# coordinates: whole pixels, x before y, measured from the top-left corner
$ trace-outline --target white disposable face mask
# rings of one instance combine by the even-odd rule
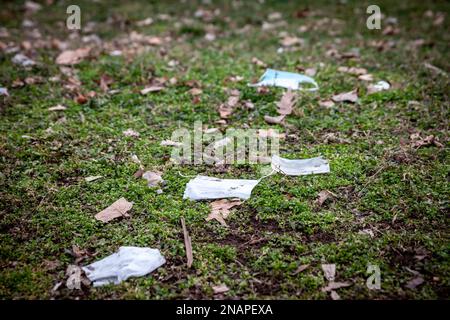
[[[296,176],[301,175],[315,174],[324,173],[330,173],[330,168],[327,160],[326,160],[321,157],[312,158],[308,159],[292,160],[282,158],[276,155],[273,155],[271,165],[273,170],[288,175]]]
[[[254,84],[249,84],[249,86],[274,86],[281,87],[294,90],[299,90],[314,91],[318,90],[319,86],[314,79],[308,76],[300,74],[269,69],[267,69],[265,73],[261,77],[258,83]],[[315,87],[309,88],[304,88],[299,84],[306,83]]]
[[[246,199],[250,198],[251,193],[254,187],[258,184],[259,180],[231,179],[220,179],[212,177],[202,176],[197,176],[197,177],[189,181],[186,187],[183,198],[186,199],[197,200],[212,199],[235,198]]]
[[[153,271],[165,263],[165,258],[161,255],[160,251],[156,249],[136,247],[120,247],[118,252],[82,268],[89,280],[93,283],[94,287],[110,284],[117,284],[128,279],[130,277],[137,277],[145,275]]]

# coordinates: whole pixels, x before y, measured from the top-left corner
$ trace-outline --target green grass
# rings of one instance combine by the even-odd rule
[[[40,64],[28,71],[11,63],[12,54],[0,54],[0,87],[7,87],[11,97],[0,97],[0,299],[84,298],[143,299],[214,298],[211,286],[224,283],[231,289],[222,298],[263,299],[329,299],[321,289],[326,284],[320,264],[336,263],[338,281],[352,282],[352,286],[337,290],[343,299],[448,299],[450,279],[448,215],[449,196],[448,107],[448,75],[437,75],[423,66],[424,60],[449,72],[449,18],[440,26],[432,26],[433,19],[424,17],[425,11],[450,12],[449,3],[378,1],[384,15],[398,18],[399,35],[384,36],[381,30],[368,30],[365,26],[367,2],[353,1],[341,5],[315,1],[298,4],[286,1],[244,2],[238,7],[216,1],[202,8],[221,11],[207,23],[194,16],[198,3],[99,1],[80,1],[83,27],[90,21],[97,22],[94,31],[105,41],[113,41],[134,30],[147,35],[172,37],[171,41],[128,59],[101,52],[75,66],[84,94],[96,90],[97,96],[84,105],[77,104],[62,83],[46,80],[61,74],[54,61],[58,53],[55,49],[35,48],[32,57]],[[300,93],[295,113],[287,117],[287,127],[273,126],[292,136],[281,142],[281,153],[297,158],[323,155],[332,165],[330,174],[296,177],[276,175],[263,179],[246,202],[232,210],[226,229],[214,221],[204,221],[209,212],[208,202],[191,202],[182,198],[187,176],[199,174],[222,177],[260,178],[261,165],[230,165],[224,174],[209,166],[177,166],[169,161],[171,148],[158,145],[180,127],[192,128],[197,119],[214,128],[219,117],[217,107],[228,99],[224,88],[239,89],[242,100],[251,100],[256,108],[235,110],[229,121],[229,127],[270,128],[264,121],[264,114],[276,114],[275,103],[284,91],[273,88],[263,96],[246,84],[262,75],[263,69],[251,63],[252,56],[260,59],[273,68],[295,72],[297,67],[315,67],[320,90],[315,93]],[[63,286],[54,293],[53,286],[64,279],[67,266],[76,262],[70,252],[73,244],[90,253],[80,266],[105,257],[124,245],[147,246],[160,249],[168,263],[148,276],[130,279],[120,285],[71,291]],[[66,1],[61,1],[31,16],[44,37],[68,40],[69,31],[64,28]],[[1,42],[19,44],[28,37],[21,29],[22,2],[3,5],[0,22],[12,35]],[[366,67],[376,80],[388,80],[394,85],[390,90],[367,96],[364,82],[337,70],[339,66]],[[94,219],[94,215],[122,196],[134,203],[130,218],[104,224]],[[161,170],[167,183],[161,195],[133,175],[139,166],[131,161],[131,154],[136,154],[148,170]],[[340,103],[328,109],[319,106],[318,101],[358,87],[360,100],[357,104]],[[178,82],[161,92],[143,96],[138,93],[152,77],[176,77]],[[304,38],[306,43],[299,51],[278,53],[280,30]],[[180,217],[184,217],[191,235],[194,254],[193,268],[187,269]],[[435,135],[445,147],[427,146],[418,149],[410,148],[410,134]],[[366,285],[368,263],[381,266],[381,290],[369,290]],[[287,25],[267,32],[260,29],[269,12],[280,11]],[[359,47],[360,60],[337,59],[326,54],[332,46],[342,53]],[[115,79],[109,88],[121,90],[115,95],[103,94],[97,82],[104,73]],[[198,104],[193,103],[186,81],[198,80],[203,91]],[[12,81],[32,76],[41,76],[44,82],[12,89]],[[421,272],[425,282],[414,290],[405,286],[414,276],[407,268]],[[332,191],[337,196],[319,208],[315,201],[320,190]],[[396,47],[380,53],[370,42],[395,40]],[[209,42],[203,38],[211,24],[218,32],[217,40]],[[133,22],[152,16],[156,23],[146,27],[136,27]],[[121,133],[130,127],[140,133],[139,139],[126,137]],[[330,132],[350,143],[324,142]],[[430,44],[411,49],[411,42],[422,37]],[[47,108],[62,103],[69,108],[63,112],[50,112]],[[309,7],[311,15],[296,19],[295,11]],[[227,82],[227,77],[239,75],[245,79],[239,83]],[[84,176],[104,175],[95,182],[85,183]],[[295,270],[304,263],[311,266],[297,275]],[[358,233],[364,229],[372,229],[375,237]],[[170,14],[170,21],[158,19],[157,14]],[[180,62],[175,68],[167,65],[172,59]],[[299,26],[308,26],[308,32],[298,33]],[[45,260],[60,262],[52,269]],[[425,259],[415,257],[425,251]]]

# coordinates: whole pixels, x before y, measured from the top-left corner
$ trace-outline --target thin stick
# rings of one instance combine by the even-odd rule
[[[183,230],[184,235],[184,239],[186,251],[187,259],[187,265],[189,269],[192,265],[193,261],[193,257],[191,241],[191,237],[190,237],[186,227],[184,218],[182,216],[181,218],[181,222]]]

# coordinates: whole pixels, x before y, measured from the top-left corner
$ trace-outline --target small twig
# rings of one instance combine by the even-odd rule
[[[186,227],[184,218],[182,216],[181,218],[181,222],[183,230],[184,235],[184,239],[186,251],[187,259],[187,265],[189,269],[192,265],[193,261],[193,257],[191,241],[191,237],[190,237]]]

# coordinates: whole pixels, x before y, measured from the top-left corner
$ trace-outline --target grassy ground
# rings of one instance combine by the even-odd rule
[[[8,87],[10,97],[0,97],[0,267],[0,298],[7,299],[75,298],[152,299],[219,298],[330,299],[321,289],[326,284],[320,264],[336,263],[338,281],[349,281],[353,286],[337,290],[342,299],[432,299],[448,297],[450,277],[448,211],[448,74],[425,68],[424,62],[449,71],[449,18],[437,27],[425,12],[450,12],[448,1],[377,1],[385,17],[397,17],[399,34],[382,35],[388,23],[383,19],[382,30],[369,30],[365,27],[367,2],[349,1],[345,4],[319,2],[255,1],[205,4],[145,1],[78,1],[82,12],[82,35],[97,34],[103,42],[94,46],[92,56],[73,67],[82,83],[76,90],[85,95],[92,90],[98,94],[83,105],[74,101],[74,93],[66,87],[67,79],[54,62],[59,50],[39,45],[57,38],[75,47],[87,46],[63,26],[69,1],[57,2],[30,16],[43,37],[33,40],[22,25],[24,15],[21,2],[2,4],[0,22],[11,34],[0,41],[17,45],[30,38],[31,48],[26,52],[40,64],[28,71],[11,63],[12,53],[0,53],[0,87]],[[196,119],[211,127],[220,127],[217,107],[227,99],[226,88],[240,90],[242,100],[251,100],[255,109],[238,108],[229,119],[228,127],[269,128],[263,118],[266,113],[274,115],[282,90],[273,88],[263,95],[245,84],[258,78],[265,70],[251,62],[255,56],[270,67],[288,71],[317,68],[318,93],[301,93],[294,114],[287,117],[287,126],[274,126],[289,135],[281,144],[281,152],[294,159],[322,155],[331,162],[331,174],[291,177],[273,174],[255,188],[250,199],[232,211],[226,229],[214,221],[204,222],[209,212],[208,202],[192,202],[182,199],[186,176],[200,174],[222,177],[260,178],[261,165],[232,165],[220,170],[212,166],[176,166],[169,161],[171,148],[160,146],[160,140],[170,139],[172,131],[180,126],[191,128]],[[68,264],[84,265],[110,254],[123,245],[147,246],[160,249],[168,262],[149,276],[130,279],[120,285],[69,291],[64,285],[52,292],[54,285],[64,280]],[[143,34],[170,38],[161,45],[140,47],[134,56],[111,57],[108,53],[115,45],[126,51],[116,40],[134,30]],[[365,67],[376,79],[392,82],[392,89],[368,96],[363,80],[336,70],[341,66]],[[94,219],[94,215],[122,196],[134,202],[130,217],[104,224]],[[139,166],[130,159],[136,153],[148,170],[160,170],[167,183],[161,195],[133,175]],[[320,107],[318,101],[359,87],[359,103],[339,103],[330,108]],[[280,35],[281,31],[306,39],[299,51],[278,53]],[[178,79],[164,91],[144,96],[138,92],[157,76]],[[180,217],[184,217],[191,235],[194,254],[193,268],[187,269]],[[366,285],[368,263],[380,265],[382,290],[369,290]],[[443,145],[411,146],[413,133],[436,136]],[[261,26],[275,10],[288,23],[264,32]],[[99,78],[106,74],[115,81],[109,87],[120,91],[112,95],[101,92]],[[343,53],[359,48],[359,59],[345,59],[330,55],[330,49]],[[331,190],[336,196],[319,207],[316,202],[319,191]],[[190,93],[189,80],[197,80],[203,92],[196,102]],[[14,80],[40,76],[43,81],[13,88]],[[208,10],[221,9],[210,18],[193,16],[198,7]],[[214,296],[211,286],[223,283],[231,289],[222,296]],[[416,275],[419,271],[425,282],[412,289],[406,286]],[[140,133],[140,138],[125,137],[122,132],[130,127]],[[152,25],[139,27],[134,23],[150,16],[155,20]],[[57,103],[69,107],[63,112],[47,111]],[[105,177],[89,184],[83,178],[96,175]],[[212,31],[217,35],[215,41],[206,41],[205,34]],[[243,82],[226,81],[231,76],[242,76]],[[308,269],[296,274],[298,266],[308,264]],[[424,39],[423,45],[414,46],[416,39]],[[372,45],[378,40],[384,51]],[[359,231],[370,229],[374,236]],[[60,81],[47,80],[60,75]]]

